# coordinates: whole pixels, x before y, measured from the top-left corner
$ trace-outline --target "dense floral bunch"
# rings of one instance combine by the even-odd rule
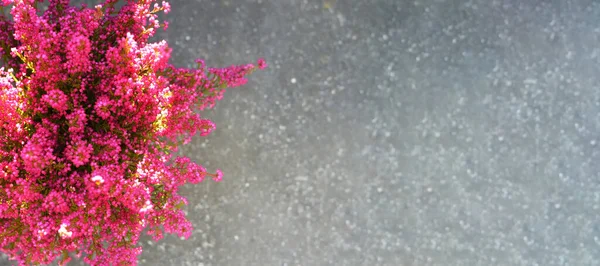
[[[266,65],[262,59],[255,65],[232,66],[224,69],[207,69],[199,59],[197,69],[178,69],[168,63],[171,51],[166,42],[149,43],[148,39],[160,28],[169,26],[156,20],[159,11],[169,12],[170,6],[164,1],[160,5],[152,0],[127,1],[121,8],[114,7],[119,0],[109,0],[92,8],[70,6],[69,0],[51,0],[43,13],[37,5],[44,0],[0,0],[1,12],[10,9],[10,14],[0,15],[0,150],[0,250],[23,264],[40,263],[47,264],[58,258],[62,264],[68,262],[71,254],[84,257],[85,262],[96,265],[135,265],[141,250],[137,242],[144,228],[157,240],[166,232],[188,238],[193,228],[181,209],[188,201],[177,193],[179,187],[187,182],[196,183],[207,177],[220,181],[222,172],[211,173],[188,158],[173,155],[179,145],[187,143],[198,133],[204,137],[216,127],[211,121],[201,118],[196,111],[212,107],[222,96],[225,88],[242,85],[246,82],[245,75]]]

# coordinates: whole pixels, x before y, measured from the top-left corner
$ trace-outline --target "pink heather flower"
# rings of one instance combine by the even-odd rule
[[[90,156],[93,149],[92,145],[83,140],[77,140],[67,146],[65,153],[66,157],[76,166],[78,167],[85,164],[89,161]]]
[[[55,89],[55,90],[50,91],[42,97],[42,101],[46,102],[48,105],[54,109],[58,110],[59,112],[63,112],[67,110],[68,106],[68,97],[60,90]]]
[[[89,57],[91,50],[91,44],[88,38],[78,34],[70,39],[67,45],[67,64],[68,72],[72,74],[79,72],[85,72],[91,70],[91,63]]]
[[[87,117],[83,108],[78,108],[74,110],[72,110],[74,111],[66,116],[66,117],[68,121],[69,131],[71,134],[75,134],[75,135],[83,133],[85,130],[85,126],[87,123]]]
[[[268,66],[267,65],[266,61],[262,58],[260,58],[257,63],[259,69],[264,69]]]
[[[162,1],[162,6],[164,9],[165,14],[168,14],[170,12],[171,8],[169,3],[164,1]]]
[[[112,101],[106,96],[100,96],[97,100],[95,104],[94,109],[96,113],[100,118],[105,119],[109,118],[111,114],[110,109],[112,108],[110,108]]]
[[[52,154],[53,150],[52,143],[53,145],[54,139],[53,134],[44,128],[40,127],[37,131],[23,147],[20,153],[20,156],[23,162],[23,166],[25,171],[34,176],[41,175],[44,171],[45,167],[49,165],[54,158]]]
[[[218,170],[217,168],[216,173],[213,178],[213,179],[215,182],[219,182],[222,181],[223,175],[222,171],[219,168]]]
[[[202,70],[204,70],[206,68],[205,61],[201,59],[196,59],[194,62],[198,64],[198,68]]]
[[[56,191],[51,191],[45,198],[42,206],[54,213],[68,213],[69,211],[69,207],[66,201],[67,199],[62,196],[65,196],[61,193]]]
[[[200,136],[206,136],[210,134],[216,127],[214,123],[212,121],[204,119],[205,120],[201,120],[200,131]]]
[[[136,245],[144,230],[157,241],[168,233],[188,238],[194,229],[182,209],[189,202],[177,192],[183,184],[201,182],[208,176],[218,183],[224,177],[220,169],[210,175],[203,166],[185,157],[174,157],[180,145],[189,143],[195,135],[206,136],[216,128],[213,122],[203,118],[199,111],[213,107],[223,97],[226,88],[244,85],[250,73],[268,66],[262,58],[256,64],[236,65],[224,68],[208,68],[200,58],[196,69],[177,68],[169,63],[172,50],[165,41],[150,42],[150,38],[159,27],[169,28],[169,23],[160,21],[157,11],[170,12],[171,6],[166,1],[157,6],[157,0],[129,1],[107,0],[93,8],[71,6],[68,0],[51,0],[45,10],[38,10],[34,0],[0,0],[3,7],[10,8],[11,16],[0,16],[0,115],[0,250],[18,261],[20,265],[52,264],[55,258],[60,257],[59,265],[67,263],[71,257],[60,256],[65,249],[79,255],[88,254],[84,262],[94,265],[135,265],[142,250]]]

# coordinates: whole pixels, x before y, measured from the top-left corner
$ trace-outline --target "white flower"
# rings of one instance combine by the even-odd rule
[[[93,177],[90,179],[98,185],[102,184],[103,182],[104,184],[104,180],[101,176],[97,175]]]
[[[148,211],[153,208],[153,206],[149,200],[147,200],[144,207],[141,210],[140,208],[140,213],[144,213]]]
[[[66,228],[67,225],[63,223],[58,231],[59,234],[61,238],[68,238],[72,236],[72,232],[68,231]]]
[[[47,232],[45,229],[42,229],[37,231],[38,233],[38,240],[39,240],[48,233]]]

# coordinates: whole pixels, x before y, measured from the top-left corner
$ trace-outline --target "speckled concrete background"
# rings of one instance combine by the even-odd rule
[[[196,229],[191,239],[183,241],[171,236],[158,243],[143,241],[144,249],[139,265],[416,265],[600,265],[600,180],[599,176],[600,82],[600,5],[597,1],[443,0],[303,0],[208,0],[200,1],[172,1],[169,31],[161,34],[174,49],[173,63],[191,67],[198,56],[215,66],[252,62],[262,55],[271,63],[268,71],[256,73],[246,87],[230,91],[216,109],[206,114],[218,124],[212,136],[196,140],[182,151],[210,169],[221,167],[226,175],[224,183],[208,182],[183,189],[191,202],[187,209]]]

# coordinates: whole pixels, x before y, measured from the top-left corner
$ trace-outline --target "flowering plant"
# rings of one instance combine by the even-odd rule
[[[188,201],[177,193],[178,188],[187,182],[198,183],[208,176],[219,182],[223,176],[220,170],[211,173],[188,158],[173,155],[179,145],[188,143],[196,133],[206,137],[215,127],[212,122],[201,117],[197,111],[213,107],[216,101],[221,99],[226,87],[243,86],[247,74],[267,66],[263,59],[259,60],[257,66],[251,64],[220,69],[208,68],[199,59],[197,69],[180,69],[168,64],[171,50],[165,41],[151,43],[147,40],[160,28],[168,29],[168,22],[160,23],[157,16],[159,11],[169,12],[170,6],[165,2],[159,4],[152,0],[128,0],[120,9],[115,7],[119,0],[108,0],[92,8],[71,6],[68,0],[50,0],[45,10],[39,16],[38,0],[0,0],[0,112],[0,250],[23,264],[47,264],[57,259],[63,264],[71,260],[70,255],[85,256],[84,262],[96,265],[135,264],[142,248],[137,245],[141,232],[146,228],[155,241],[163,237],[163,231],[188,238],[193,228],[181,209]],[[10,9],[10,15],[6,14],[4,9]]]

